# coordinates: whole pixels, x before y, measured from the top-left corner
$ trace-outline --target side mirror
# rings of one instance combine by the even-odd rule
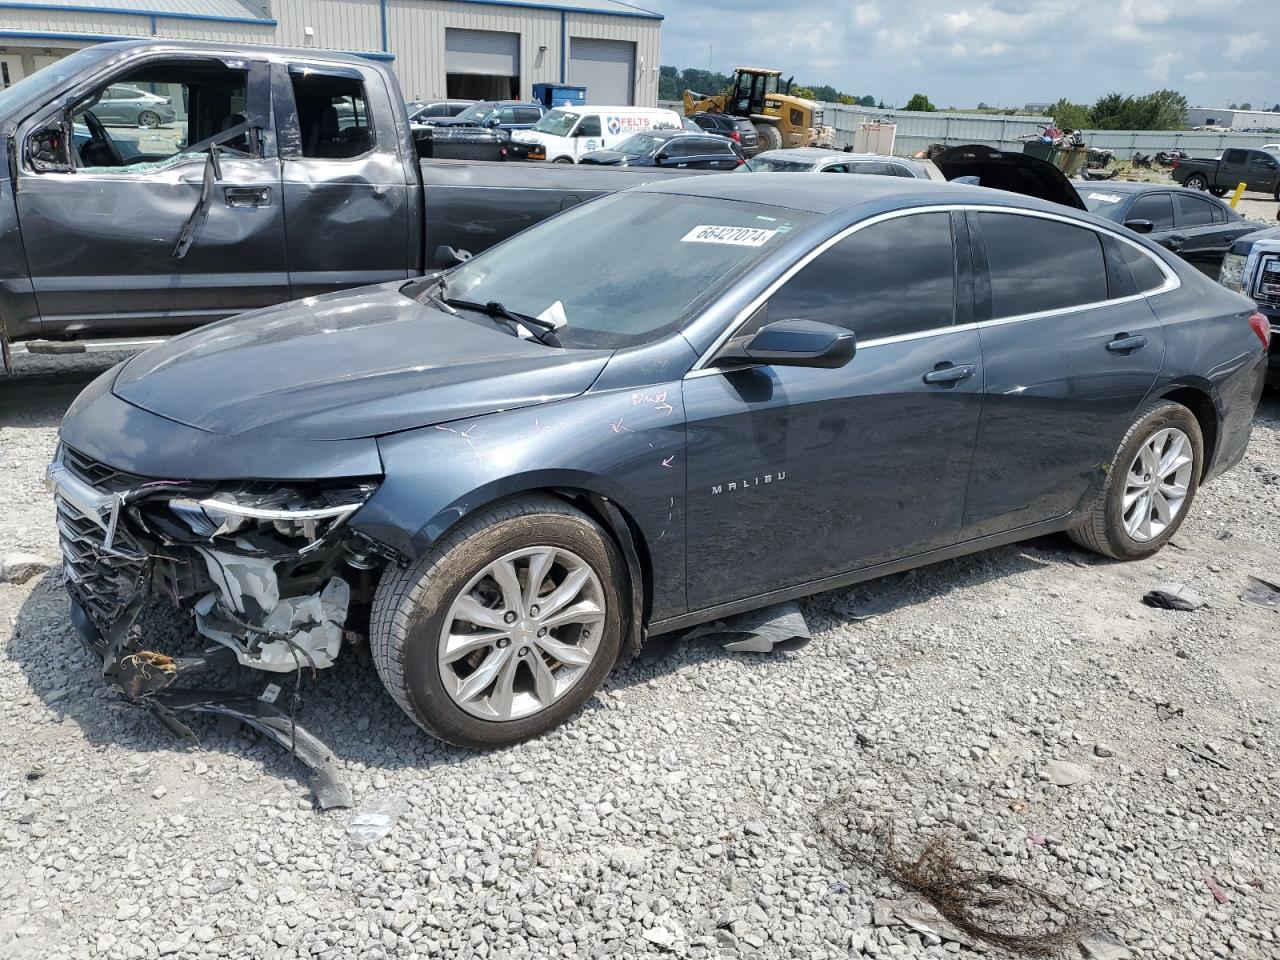
[[[787,319],[766,324],[745,342],[731,341],[717,355],[717,360],[749,364],[827,368],[840,368],[852,359],[856,351],[856,337],[852,331],[822,322],[799,319]]]
[[[32,168],[38,172],[61,171],[67,170],[69,166],[69,158],[65,134],[67,128],[60,124],[46,127],[31,133],[27,139],[27,155]]]
[[[466,262],[472,258],[472,254],[465,250],[459,250],[449,245],[440,245],[436,249],[434,258],[437,266],[443,268],[450,268]]]
[[[1140,234],[1148,234],[1153,231],[1154,225],[1152,221],[1144,219],[1133,219],[1126,220],[1124,225],[1129,229]]]

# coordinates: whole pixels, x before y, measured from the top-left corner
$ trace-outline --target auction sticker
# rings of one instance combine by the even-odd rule
[[[762,246],[778,233],[776,229],[711,225],[697,225],[681,238],[681,242],[700,243],[711,243],[755,247]]]
[[[1122,196],[1117,194],[1101,193],[1089,193],[1089,199],[1097,200],[1102,202],[1115,203],[1122,201]]]

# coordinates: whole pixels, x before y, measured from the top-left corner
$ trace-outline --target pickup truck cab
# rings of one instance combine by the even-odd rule
[[[435,252],[442,244],[477,253],[563,208],[671,172],[577,171],[498,163],[468,165],[421,159],[396,78],[384,64],[326,51],[147,39],[98,44],[78,51],[0,92],[0,134],[8,147],[0,164],[0,353],[7,370],[12,342],[34,352],[80,352],[109,338],[137,340],[169,334],[256,308],[355,286],[411,278],[439,265]],[[156,128],[109,127],[99,114],[105,93],[123,86],[157,93],[175,106],[175,119]]]
[[[1280,156],[1264,150],[1234,148],[1226,150],[1220,159],[1180,159],[1173,162],[1171,176],[1177,182],[1191,189],[1206,190],[1219,197],[1244,182],[1248,191],[1268,193],[1280,202]]]

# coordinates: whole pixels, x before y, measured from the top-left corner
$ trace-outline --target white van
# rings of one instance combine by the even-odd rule
[[[581,156],[589,151],[612,148],[634,134],[657,129],[682,129],[681,116],[668,109],[621,106],[566,106],[552,109],[530,130],[512,131],[512,141],[529,146],[529,159],[557,162],[576,163]]]

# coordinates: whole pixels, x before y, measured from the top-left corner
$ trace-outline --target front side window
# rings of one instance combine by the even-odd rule
[[[1174,224],[1173,213],[1172,196],[1168,193],[1156,193],[1141,196],[1134,202],[1127,219],[1134,220],[1149,220],[1153,225],[1153,230],[1158,231],[1172,229]]]
[[[301,153],[304,158],[329,159],[349,159],[361,156],[372,149],[374,138],[368,103],[363,82],[359,78],[311,72],[290,72],[296,105],[301,142]]]
[[[1180,226],[1189,227],[1211,225],[1214,221],[1214,203],[1200,197],[1178,194],[1176,198],[1177,221]]]
[[[1108,300],[1107,274],[1100,239],[1094,231],[1055,220],[1011,214],[979,213],[978,217],[985,242],[994,319],[1061,309]]]
[[[951,326],[955,318],[955,260],[950,218],[948,213],[923,213],[893,218],[861,229],[830,247],[798,272],[768,300],[767,316],[757,321],[762,323],[794,318],[825,322],[854,331],[860,342]]]
[[[618,152],[630,156],[650,156],[660,148],[665,141],[660,138],[647,134],[636,134],[617,145],[614,149]]]
[[[675,330],[786,239],[787,235],[812,221],[815,215],[768,205],[671,194],[622,192],[584,203],[478,255],[448,274],[444,296],[481,305],[495,301],[518,313],[537,316],[558,305],[568,323],[556,333],[565,347],[616,349],[646,343]],[[574,279],[592,277],[590,285]]]
[[[599,137],[602,135],[601,130],[601,123],[599,115],[590,115],[583,118],[576,132],[576,136],[589,137]]]
[[[73,106],[73,166],[88,168],[124,168],[136,172],[140,165],[159,164],[196,155],[221,134],[246,123],[247,70],[226,68],[219,60],[152,63],[113,80]],[[250,156],[254,149],[244,131],[221,144],[226,151]]]

